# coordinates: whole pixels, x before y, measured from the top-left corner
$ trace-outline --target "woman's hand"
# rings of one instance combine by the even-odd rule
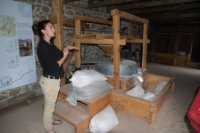
[[[74,50],[78,50],[78,48],[74,46],[70,45],[67,45],[63,50],[63,54],[66,58],[67,55],[68,57],[69,51]]]
[[[63,56],[66,57],[68,56],[69,52],[70,51],[66,48],[64,48],[63,51]]]
[[[74,46],[70,45],[68,45],[63,49],[68,49],[69,51],[72,50],[78,50],[78,48]]]

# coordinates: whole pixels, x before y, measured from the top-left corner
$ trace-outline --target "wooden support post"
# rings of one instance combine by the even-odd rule
[[[56,24],[54,26],[56,31],[55,44],[56,45],[58,49],[62,50],[63,48],[63,41],[64,43],[63,38],[63,7],[62,5],[63,1],[61,0],[53,0],[54,12],[55,20]],[[61,81],[61,85],[65,84],[65,74]],[[67,66],[65,65],[64,65],[64,71]]]
[[[113,71],[114,70],[113,74],[114,82],[114,89],[117,91],[119,91],[120,87],[120,72],[119,74],[120,68],[120,64],[119,66],[120,60],[120,54],[119,49],[120,51],[119,46],[120,46],[119,44],[120,36],[119,31],[120,33],[119,25],[120,27],[120,19],[118,14],[114,14],[113,17],[113,28],[112,26],[113,30],[112,28],[113,32],[113,39],[114,37],[113,44],[113,63],[114,67]]]
[[[144,23],[143,26],[143,42],[142,57],[142,67],[143,69],[147,69],[147,49],[148,35],[148,23]]]
[[[56,20],[56,24],[54,25],[55,27],[56,33],[55,44],[60,50],[63,49],[63,7],[62,5],[63,1],[61,0],[53,0],[53,4],[54,8],[53,7],[54,11],[54,15]]]
[[[79,49],[75,54],[75,66],[78,70],[81,66],[80,67],[81,64],[81,59],[80,55],[81,57],[80,51],[81,53],[80,44],[80,39],[76,39],[75,44],[75,46]],[[81,23],[80,19],[77,19],[76,17],[75,22],[75,36],[80,36],[81,30]]]

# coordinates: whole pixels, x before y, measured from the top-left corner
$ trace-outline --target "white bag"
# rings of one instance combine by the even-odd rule
[[[80,87],[78,88],[84,87],[94,82],[100,81],[104,81],[108,79],[102,74],[94,70],[80,70],[75,72],[70,80],[71,81],[73,86],[76,87]]]
[[[66,99],[66,101],[67,101],[72,105],[76,106],[77,105],[77,101],[80,100],[92,99],[99,96],[103,95],[104,93],[112,91],[113,87],[113,86],[105,81],[101,81],[99,82],[95,82],[84,87],[80,88],[74,87],[72,91],[69,94]]]
[[[109,105],[106,107],[101,111],[91,118],[89,128],[90,132],[95,133],[106,133],[108,132],[119,123],[118,119],[114,111],[110,105]]]

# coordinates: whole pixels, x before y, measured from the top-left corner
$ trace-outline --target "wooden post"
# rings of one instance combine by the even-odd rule
[[[114,40],[113,41],[113,60],[114,70],[113,74],[114,82],[114,89],[117,91],[119,91],[120,87],[120,64],[119,66],[120,62],[120,57],[119,48],[120,44],[119,46],[120,33],[119,35],[120,31],[119,27],[120,25],[120,21],[119,23],[120,19],[119,14],[116,12],[111,12],[113,19],[113,23],[112,27]]]
[[[56,31],[55,44],[56,45],[58,49],[62,50],[64,45],[63,44],[64,40],[63,42],[63,5],[62,7],[63,1],[61,0],[53,0],[53,3],[52,3],[54,7],[53,6],[55,19],[54,21],[57,23],[55,24],[54,25]],[[61,81],[61,85],[65,84],[65,74]],[[67,66],[65,65],[64,65],[63,65],[64,67],[64,71]]]
[[[143,69],[147,69],[147,49],[148,35],[148,23],[144,23],[143,26],[143,42],[142,57],[142,67]]]
[[[52,9],[54,9],[54,13],[56,24],[54,25],[55,27],[56,33],[55,44],[60,50],[63,49],[63,5],[62,7],[63,1],[61,0],[53,0],[53,4],[54,8]]]
[[[80,19],[76,18],[75,21],[75,39],[76,37],[75,46],[79,49],[75,54],[75,65],[76,69],[79,69],[81,66],[81,58],[80,55],[81,57],[80,51],[81,53],[80,46],[80,39],[77,39],[77,36],[80,36],[81,30],[81,23]]]

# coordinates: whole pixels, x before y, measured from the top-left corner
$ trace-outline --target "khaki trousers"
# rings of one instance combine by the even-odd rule
[[[53,124],[52,126],[53,117],[53,113],[54,109],[58,94],[60,87],[60,79],[51,79],[41,76],[40,80],[39,82],[41,87],[43,91],[44,97],[44,104],[43,121],[44,127],[47,132],[51,130],[53,130]]]

